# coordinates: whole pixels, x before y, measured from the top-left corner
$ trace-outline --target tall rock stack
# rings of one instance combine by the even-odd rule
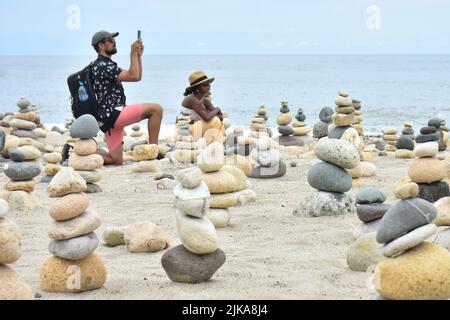
[[[319,119],[320,121],[314,125],[313,132],[313,137],[317,139],[323,138],[328,136],[328,128],[332,121],[332,117],[334,112],[332,108],[328,107],[323,107],[325,108],[322,108],[319,114]]]
[[[445,151],[447,148],[448,133],[447,135],[446,132],[442,131],[441,128],[442,123],[440,118],[434,118],[430,120],[429,119],[428,125],[429,127],[433,127],[436,128],[436,132],[439,137],[438,144],[439,148],[437,149],[440,151]]]
[[[189,126],[191,119],[189,115],[183,114],[180,116],[178,116],[177,123],[177,132],[175,136],[175,158],[179,161],[183,163],[195,163],[198,151],[197,149],[197,145],[192,134]]]
[[[21,234],[17,225],[6,218],[9,208],[8,204],[5,200],[0,198],[0,300],[31,300],[35,298],[32,291],[28,284],[24,281],[14,269],[8,265],[18,260],[22,256],[21,239]]]
[[[307,125],[306,120],[306,116],[304,113],[303,108],[299,108],[297,111],[297,115],[295,117],[296,121],[292,125],[294,133],[294,136],[298,137],[303,140],[304,144],[306,145],[312,143],[313,141],[312,137],[308,134],[312,131],[310,127]]]
[[[60,164],[62,157],[60,153],[56,152],[48,152],[43,154],[42,159],[47,163],[44,167],[44,171],[45,175],[41,180],[42,183],[49,183],[53,177],[54,176],[63,168]]]
[[[354,114],[354,119],[352,125],[357,131],[359,135],[363,137],[364,135],[363,119],[362,115],[361,106],[361,100],[359,99],[352,99],[352,107],[355,109]]]
[[[353,234],[354,238],[358,239],[359,238],[366,234],[376,232],[381,219],[388,210],[390,209],[391,205],[384,203],[386,199],[386,194],[381,191],[371,187],[365,187],[358,191],[356,195],[356,212],[358,217],[362,224],[358,226],[355,230]]]
[[[395,152],[397,150],[396,146],[398,138],[398,130],[394,128],[386,128],[382,130],[382,138],[387,141],[387,143],[385,147],[385,151],[391,152]]]
[[[443,165],[440,160],[436,158],[438,151],[438,141],[440,136],[435,127],[422,127],[420,133],[416,138],[417,143],[414,149],[414,154],[418,159],[413,160],[408,171],[409,178],[419,186],[419,193],[418,197],[426,200],[430,202],[434,202],[442,198],[450,195],[449,186],[443,179],[446,178],[446,173]]]
[[[335,216],[350,213],[355,213],[355,199],[344,193],[352,189],[352,178],[346,169],[352,169],[358,166],[360,162],[359,154],[356,148],[348,142],[337,139],[322,138],[317,143],[314,150],[317,157],[323,161],[316,164],[311,167],[308,173],[308,182],[313,188],[319,190],[314,192],[304,200],[298,209],[294,210],[294,215],[298,216],[305,215],[314,217],[323,216]]]
[[[8,192],[8,200],[10,208],[21,211],[31,211],[37,208],[41,207],[41,205],[37,198],[32,193],[35,188],[37,182],[34,178],[38,176],[41,172],[40,160],[41,156],[41,152],[36,148],[30,145],[13,148],[8,149],[10,161],[4,167],[4,174],[11,180],[3,186]]]
[[[219,248],[219,240],[214,225],[206,216],[209,210],[210,194],[206,183],[202,181],[202,172],[196,167],[183,170],[179,172],[178,177],[180,182],[174,189],[176,213],[176,220],[178,233],[182,244],[167,251],[163,256],[161,260],[161,264],[169,278],[174,282],[193,283],[207,282],[221,266],[225,263],[226,257],[224,252]]]
[[[40,271],[40,286],[42,290],[52,292],[82,292],[97,289],[103,286],[107,275],[106,269],[102,261],[94,252],[98,245],[98,238],[94,232],[101,224],[100,218],[94,211],[89,209],[89,196],[83,193],[87,188],[85,180],[72,167],[64,167],[54,177],[46,190],[51,198],[58,198],[50,207],[49,214],[55,220],[48,231],[48,235],[52,239],[49,244],[49,251],[53,256],[46,260],[43,264]]]
[[[277,118],[278,130],[281,136],[277,139],[279,139],[278,144],[286,146],[304,146],[304,143],[302,139],[294,136],[294,129],[289,125],[292,121],[292,117],[289,112],[291,111],[288,107],[288,100],[282,100],[281,103],[282,107],[280,109],[280,113]]]
[[[98,123],[92,115],[87,114],[76,119],[70,128],[70,133],[71,137],[78,140],[75,142],[73,150],[74,152],[70,155],[68,163],[70,167],[74,168],[83,178],[87,183],[86,193],[96,193],[102,191],[100,187],[95,183],[101,180],[101,174],[96,170],[102,168],[104,162],[102,157],[98,154],[96,154],[97,144],[95,138],[100,130],[98,126]]]
[[[441,299],[445,300],[450,298],[450,252],[438,245],[424,241],[431,237],[437,230],[437,226],[431,223],[437,217],[437,210],[431,203],[419,198],[405,198],[390,208],[383,217],[378,228],[376,238],[377,242],[384,244],[382,251],[386,258],[379,262],[375,269],[373,280],[374,287],[383,298],[395,300],[432,300]]]
[[[256,116],[252,119],[252,123],[250,125],[251,133],[250,131],[250,136],[257,139],[263,136],[268,136],[268,130],[267,126],[266,121],[263,117]]]
[[[413,140],[415,140],[415,133],[413,128],[413,124],[409,122],[405,122],[404,125],[404,127],[401,133],[402,133],[402,136],[405,136],[411,138]]]
[[[152,172],[154,173],[162,171],[161,163],[157,159],[159,151],[158,145],[154,144],[142,144],[134,147],[133,152],[133,159],[137,163],[132,167],[133,172]]]
[[[274,148],[274,141],[268,137],[262,137],[256,142],[256,147],[251,152],[251,157],[259,164],[253,170],[250,177],[254,178],[263,179],[268,179],[281,177],[286,174],[286,164],[282,160],[280,151]]]
[[[9,123],[12,129],[13,130],[9,133],[20,138],[27,138],[36,139],[39,137],[32,131],[37,128],[40,123],[40,118],[38,114],[34,111],[32,111],[36,109],[31,108],[31,102],[27,99],[22,97],[17,103],[18,108],[19,108],[18,112],[14,114],[14,118]]]
[[[141,126],[138,124],[134,124],[132,127],[132,131],[130,135],[131,137],[135,138],[139,138],[143,136],[143,132],[141,130]]]

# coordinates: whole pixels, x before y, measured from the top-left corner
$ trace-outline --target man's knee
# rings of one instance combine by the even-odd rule
[[[154,116],[162,117],[163,115],[163,107],[159,104],[144,103],[145,110],[145,114],[147,117]]]

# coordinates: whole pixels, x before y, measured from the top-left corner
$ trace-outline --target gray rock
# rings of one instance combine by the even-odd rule
[[[435,219],[437,215],[437,209],[429,202],[419,198],[412,198],[414,199],[401,200],[390,208],[385,214],[381,220],[377,235],[377,241],[380,243],[387,243],[405,234],[414,229],[429,223]]]
[[[258,166],[253,169],[250,175],[251,178],[263,179],[267,179],[278,178],[284,176],[286,173],[286,164],[282,161],[280,161],[279,164],[272,167],[266,167]]]
[[[294,134],[294,131],[292,127],[283,125],[285,126],[279,126],[278,128],[278,132],[283,136],[290,136]]]
[[[135,124],[132,126],[132,130],[135,131],[139,131],[141,128],[139,124]]]
[[[100,186],[96,184],[92,183],[88,183],[86,184],[87,188],[84,192],[87,193],[98,193],[103,192]]]
[[[305,140],[301,138],[303,137],[297,136],[282,136],[278,137],[278,142],[280,145],[287,146],[304,146],[305,144]]]
[[[430,127],[423,127],[420,129],[420,133],[423,134],[428,134],[435,133],[437,130],[437,128],[432,126],[428,126]]]
[[[323,108],[322,108],[319,114],[319,118],[322,122],[329,123],[327,124],[331,123],[332,119],[332,115],[334,114],[334,110],[330,107],[325,107]]]
[[[343,127],[335,127],[329,131],[328,136],[331,139],[341,139],[342,136],[347,129],[351,128],[351,126],[347,126]]]
[[[8,162],[4,168],[4,174],[11,179],[15,181],[21,181],[30,180],[39,175],[41,171],[41,167],[37,164],[30,162]]]
[[[383,203],[386,199],[386,194],[383,192],[375,188],[371,187],[366,187],[361,189],[360,189],[356,195],[356,204],[360,204]]]
[[[428,134],[421,134],[417,135],[416,140],[417,143],[421,143],[433,141],[439,141],[440,135],[438,132],[434,132],[436,133]]]
[[[387,154],[388,156],[387,151],[380,151],[378,154],[378,156],[387,156]]]
[[[31,102],[27,99],[23,97],[21,97],[17,103],[17,105],[20,109],[24,109],[28,108],[31,104]]]
[[[313,130],[313,136],[314,138],[319,139],[328,136],[328,128],[329,124],[321,121],[320,121],[314,125]]]
[[[415,150],[414,149],[414,142],[410,137],[403,135],[397,140],[396,144],[396,148],[399,149]]]
[[[21,149],[13,148],[8,149],[9,157],[12,161],[17,162],[21,162],[25,160],[25,153],[20,150]]]
[[[383,140],[379,140],[375,142],[375,146],[378,150],[383,151],[385,150],[385,146],[387,145],[387,141]]]
[[[356,212],[355,199],[349,195],[342,193],[337,193],[317,191],[314,192],[305,199],[298,208],[293,211],[293,216],[308,216],[312,217],[327,216],[337,216],[347,214],[353,214]]]
[[[450,228],[448,228],[443,230],[438,233],[435,240],[434,239],[434,243],[439,245],[445,248],[449,251],[450,251]]]
[[[63,133],[64,135],[64,131],[58,127],[57,126],[53,126],[51,130],[51,131],[56,132],[62,135]]]
[[[414,135],[414,129],[412,128],[407,127],[409,128],[405,128],[402,130],[402,134],[405,135]]]
[[[438,118],[433,118],[428,121],[428,126],[432,127],[436,127],[434,128],[439,129],[441,125],[441,120]]]
[[[225,263],[226,257],[224,252],[220,249],[217,249],[214,253],[200,255],[191,253],[181,245],[167,251],[163,256],[161,260],[161,264],[169,278],[174,282],[191,283],[207,282],[221,266]]]
[[[50,183],[53,177],[54,176],[49,176],[45,175],[41,178],[40,183]]]
[[[90,254],[97,248],[99,240],[94,232],[78,237],[67,240],[51,240],[48,248],[50,253],[55,256],[64,259],[73,260],[77,260],[82,259],[86,257]]]
[[[308,182],[312,187],[321,191],[332,192],[338,192],[342,193],[350,190],[352,186],[352,178],[350,174],[344,169],[331,163],[322,162],[316,164],[311,167],[309,171],[307,176]]]
[[[15,129],[11,131],[10,134],[16,136],[20,138],[30,138],[34,140],[35,140],[38,138],[36,134],[32,131],[25,130],[19,129]]]
[[[351,245],[347,254],[347,263],[350,269],[354,271],[366,272],[370,266],[378,264],[383,258],[382,249],[382,245],[376,242],[376,233],[375,232],[363,235],[355,242]]]
[[[372,204],[360,204],[356,206],[356,209],[358,217],[362,222],[368,222],[379,219],[380,218],[390,209],[391,205],[382,203],[376,203]]]
[[[99,131],[100,130],[96,119],[92,115],[88,114],[84,114],[75,120],[71,126],[70,131],[70,135],[74,138],[78,138],[85,139],[92,138],[96,137]]]
[[[306,120],[306,116],[303,114],[297,114],[295,117],[296,120],[299,121],[304,121]]]
[[[426,184],[418,183],[419,189],[419,193],[418,197],[425,200],[430,202],[433,203],[444,197],[450,196],[450,191],[448,183],[444,181],[437,181],[439,182],[434,182],[430,184]]]
[[[381,221],[381,219],[377,219],[370,222],[360,224],[353,232],[353,236],[356,240],[357,239],[366,234],[375,232],[376,233],[378,228]]]
[[[6,136],[5,132],[1,130],[0,131],[0,153],[3,149],[5,144]]]
[[[9,122],[4,120],[0,121],[0,126],[5,128],[9,128],[10,126]]]

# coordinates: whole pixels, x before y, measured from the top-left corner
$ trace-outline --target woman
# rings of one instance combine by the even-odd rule
[[[209,97],[211,94],[210,90],[211,84],[216,78],[208,78],[206,74],[202,71],[196,71],[189,76],[190,86],[186,88],[184,94],[185,98],[182,102],[177,115],[188,114],[191,119],[190,129],[195,141],[203,137],[208,145],[213,142],[218,142],[223,143],[225,130],[223,122],[223,116],[221,110],[218,108],[214,107]]]

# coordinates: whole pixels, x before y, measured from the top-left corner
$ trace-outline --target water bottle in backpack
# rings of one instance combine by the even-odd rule
[[[85,87],[84,83],[81,80],[79,83],[79,87],[78,91],[79,101],[82,102],[86,102],[89,98],[89,96]]]

